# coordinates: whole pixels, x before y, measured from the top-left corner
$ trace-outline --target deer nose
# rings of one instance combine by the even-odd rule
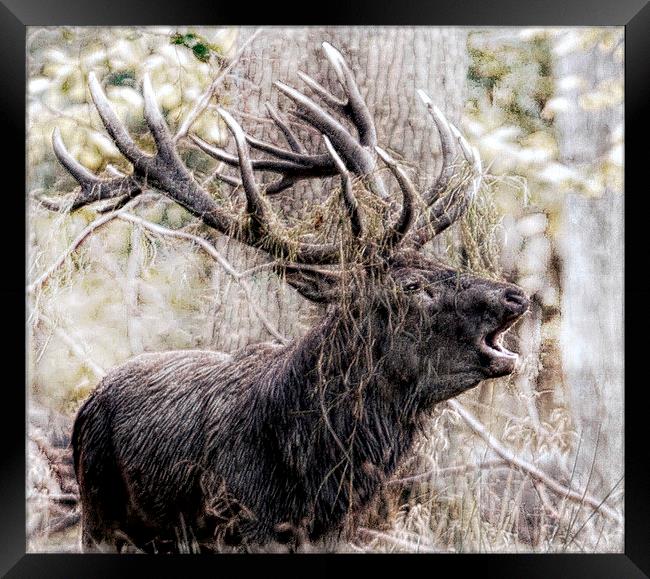
[[[514,312],[518,313],[522,313],[526,311],[530,305],[530,301],[523,291],[518,288],[506,288],[502,293],[501,299],[503,304]]]

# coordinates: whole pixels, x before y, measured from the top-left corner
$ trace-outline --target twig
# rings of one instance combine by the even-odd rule
[[[68,528],[77,524],[81,519],[81,513],[78,511],[74,511],[76,512],[71,513],[49,525],[47,530],[49,534],[62,531]]]
[[[179,140],[187,135],[192,125],[208,105],[216,90],[231,70],[237,63],[243,54],[245,50],[261,32],[263,30],[258,28],[242,46],[230,62],[213,81],[200,98],[195,106],[189,113],[174,137],[174,142]]]
[[[86,364],[99,378],[103,378],[106,374],[105,370],[90,358],[84,348],[79,344],[62,328],[58,326],[44,314],[40,313],[39,317],[54,329],[54,333],[59,336],[64,343],[68,346],[75,356],[76,356],[86,363]]]
[[[563,499],[562,503],[562,507],[558,518],[554,527],[553,534],[548,542],[547,553],[553,543],[556,536],[560,528],[560,522],[566,510],[567,505],[567,501]],[[582,447],[583,433],[582,428],[580,434],[578,441],[578,444],[576,454],[569,481],[569,485],[571,485],[574,479],[578,462],[580,455],[580,451]]]
[[[409,540],[396,537],[389,534],[362,527],[363,528],[359,528],[359,532],[364,533],[370,536],[374,539],[382,540],[400,548],[413,552],[419,552],[423,550],[428,551],[436,551],[436,547],[428,543],[415,543]]]
[[[93,132],[99,134],[103,134],[102,132],[93,126],[91,122],[81,119],[71,114],[65,112],[50,105],[43,100],[38,100],[39,104],[58,119],[63,118],[67,119],[74,122],[75,124],[80,125]]]
[[[139,276],[143,260],[142,256],[143,252],[143,236],[140,228],[136,226],[131,228],[130,245],[130,250],[127,264],[126,279],[123,283],[123,291],[125,298],[127,309],[127,335],[132,354],[135,355],[140,353],[144,350],[142,338],[137,321],[138,313],[138,301],[140,290],[140,280]]]
[[[119,219],[139,225],[152,232],[162,236],[170,237],[189,240],[199,246],[224,268],[226,272],[236,278],[240,278],[240,274],[232,266],[216,249],[216,248],[205,239],[195,235],[179,230],[175,230],[164,227],[132,214],[124,212],[120,212],[117,216]]]
[[[240,273],[206,240],[202,238],[183,231],[174,230],[163,227],[127,212],[146,197],[140,196],[116,211],[103,216],[97,219],[84,228],[68,247],[50,267],[36,280],[27,286],[27,293],[32,294],[39,288],[44,285],[55,271],[64,263],[68,256],[72,253],[97,229],[117,218],[139,225],[148,230],[163,236],[179,238],[189,240],[199,246],[223,267],[225,271],[235,279],[245,292],[251,307],[269,333],[282,344],[286,344],[290,341],[277,330],[255,303],[250,284],[243,279],[244,275],[248,275],[262,269],[270,268],[273,264],[263,264]]]
[[[565,548],[571,545],[575,540],[577,536],[587,524],[599,509],[595,508],[581,526],[575,533]],[[617,487],[623,480],[625,476],[622,476],[614,485],[610,491],[604,497],[599,504],[602,505],[611,495]],[[602,534],[602,528],[601,531]]]
[[[266,262],[249,268],[238,273],[242,277],[247,277],[251,275],[260,271],[265,271],[281,265],[281,263],[276,261],[269,261],[271,262]]]
[[[575,541],[577,536],[587,524],[595,514],[598,509],[594,509],[587,519],[584,522],[575,534],[574,534],[569,543],[569,545]],[[614,491],[619,484],[623,481],[624,477],[623,475],[614,485],[611,490],[607,493],[600,503],[602,505],[610,496]],[[601,533],[602,535],[602,528]]]
[[[463,404],[470,404],[474,406],[488,409],[493,413],[508,420],[519,423],[525,423],[530,416],[519,416],[510,412],[490,406],[491,405],[475,400],[466,400]],[[549,431],[547,427],[540,423],[539,426],[530,425],[529,428],[533,428],[544,436],[549,436]]]
[[[433,475],[441,476],[453,474],[463,474],[475,470],[491,468],[510,464],[506,461],[501,459],[497,459],[475,464],[454,466],[441,469],[433,468],[422,473],[402,478],[390,480],[387,484],[392,485],[397,484],[401,484],[429,479]]]
[[[620,516],[613,510],[606,506],[600,501],[589,495],[576,492],[558,482],[545,473],[541,469],[517,456],[487,431],[486,427],[457,400],[450,400],[446,403],[457,412],[477,434],[487,442],[498,455],[542,483],[555,492],[573,501],[585,503],[600,511],[615,522],[620,523]]]
[[[550,516],[557,520],[558,520],[560,516],[559,513],[552,504],[547,494],[544,486],[534,479],[531,481],[544,507],[547,511]]]
[[[72,253],[84,242],[87,237],[99,228],[116,218],[123,212],[131,208],[141,201],[144,197],[138,197],[125,205],[125,206],[116,212],[107,214],[97,219],[84,228],[68,247],[50,267],[36,280],[27,286],[27,293],[31,294],[45,284],[53,273],[64,263],[68,256]]]
[[[564,540],[564,550],[568,547],[567,542],[570,533],[581,511],[587,491],[591,481],[598,453],[598,447],[601,429],[601,423],[599,425],[594,451],[589,473],[585,487],[582,500],[579,503],[577,511],[570,521]]]
[[[259,93],[261,92],[261,87],[250,80],[242,76],[239,76],[235,74],[228,74],[227,77],[228,78],[235,81],[239,83],[247,84],[254,92]]]
[[[119,213],[118,218],[122,220],[137,224],[148,230],[163,236],[185,239],[194,243],[200,247],[222,266],[227,273],[232,276],[244,291],[251,307],[269,333],[283,344],[287,344],[289,340],[281,334],[277,330],[260,309],[255,302],[250,284],[243,278],[243,274],[237,271],[216,249],[213,245],[203,238],[183,231],[174,230],[161,226],[129,213]]]

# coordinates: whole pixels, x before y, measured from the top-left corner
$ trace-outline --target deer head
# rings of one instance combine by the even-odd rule
[[[219,172],[214,176],[243,192],[244,207],[239,215],[229,212],[195,180],[178,155],[175,142],[157,106],[149,78],[143,78],[144,116],[155,142],[156,154],[147,154],[137,146],[118,119],[94,74],[89,76],[90,91],[101,120],[119,150],[133,165],[132,175],[102,179],[90,173],[68,153],[57,129],[52,137],[55,155],[82,187],[69,205],[73,209],[104,199],[114,199],[117,208],[150,186],[175,201],[211,228],[273,256],[276,271],[307,300],[330,306],[338,323],[345,322],[353,342],[360,326],[365,328],[362,341],[372,343],[372,355],[388,377],[391,385],[414,384],[422,400],[433,403],[457,394],[483,380],[512,373],[518,356],[502,345],[502,335],[528,308],[529,300],[518,287],[462,273],[420,252],[425,244],[461,218],[483,182],[480,155],[423,92],[418,93],[440,134],[442,169],[434,183],[420,194],[400,164],[378,145],[373,120],[351,72],[339,51],[323,42],[324,53],[334,69],[344,96],[337,97],[304,73],[298,75],[329,110],[287,84],[276,82],[276,87],[296,105],[293,114],[322,135],[324,152],[308,153],[284,117],[267,104],[270,117],[288,143],[287,149],[248,136],[229,112],[218,109],[236,144],[236,156],[193,135],[191,141],[208,155],[239,170],[239,179]],[[268,199],[304,179],[338,177],[333,196],[340,199],[339,209],[344,218],[328,237],[312,233],[299,235],[280,223]],[[255,172],[273,172],[280,178],[263,187],[258,182]],[[400,197],[391,194],[387,175],[398,185]],[[355,136],[332,113],[348,120],[355,130]],[[264,154],[259,158],[251,158],[251,148]]]

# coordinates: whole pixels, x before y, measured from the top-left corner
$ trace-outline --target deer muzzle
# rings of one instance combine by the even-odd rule
[[[523,291],[515,286],[511,286],[502,291],[499,302],[502,313],[502,318],[498,325],[482,336],[479,342],[479,349],[486,358],[486,367],[490,377],[504,376],[513,372],[518,360],[518,354],[507,349],[503,344],[503,339],[506,333],[512,326],[529,308],[530,300]]]

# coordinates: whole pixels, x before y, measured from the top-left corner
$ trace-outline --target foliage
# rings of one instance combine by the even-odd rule
[[[208,62],[213,55],[218,58],[222,58],[221,49],[218,45],[212,44],[203,37],[192,32],[183,34],[177,33],[173,34],[170,40],[171,44],[183,46],[191,50],[196,59],[202,62]]]

